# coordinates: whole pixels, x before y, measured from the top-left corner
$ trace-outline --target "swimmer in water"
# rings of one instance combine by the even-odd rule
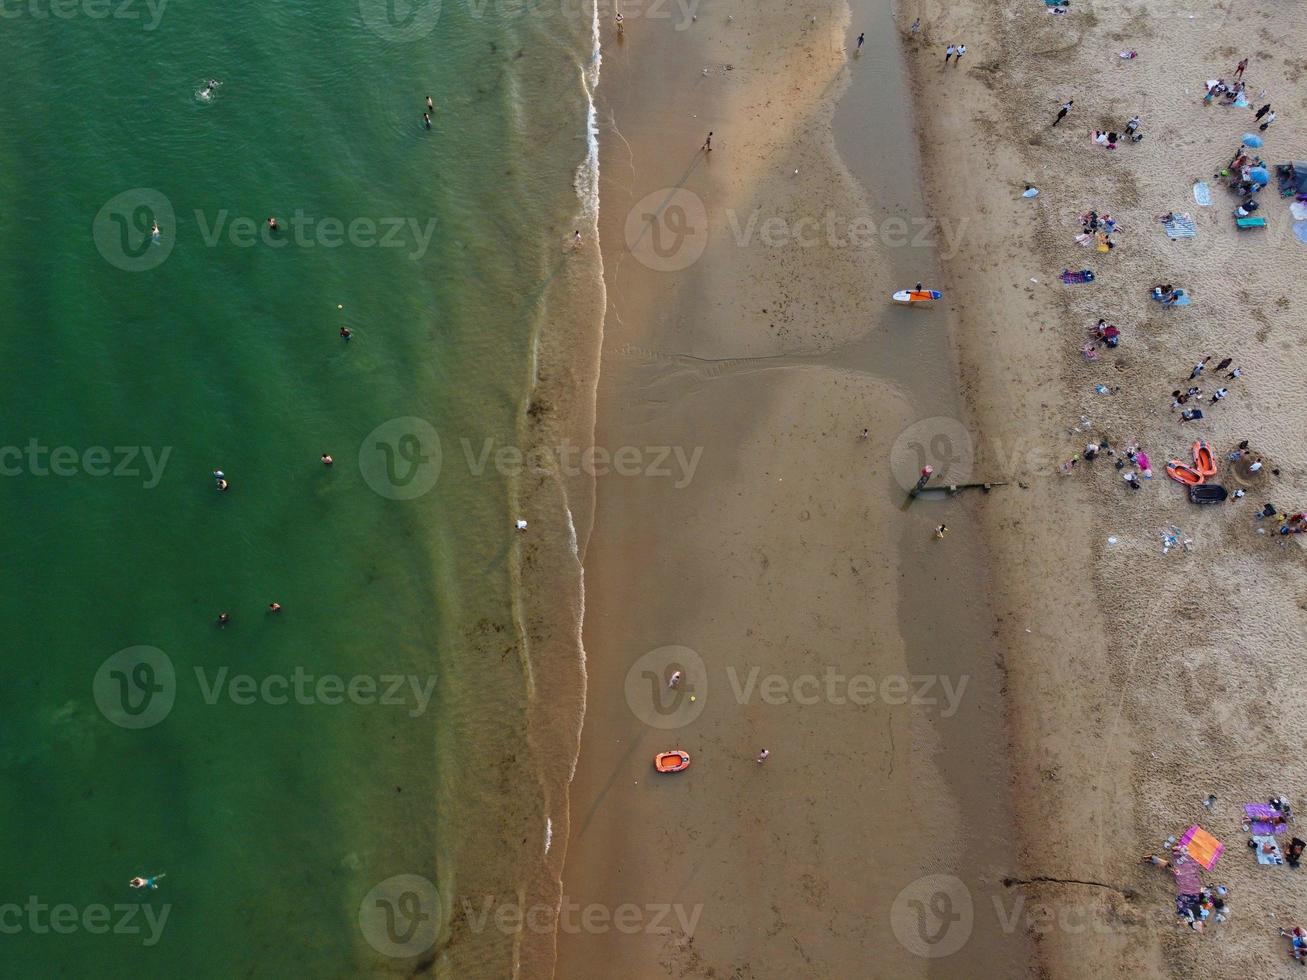
[[[281,612],[282,608],[281,604],[274,601],[269,603],[269,612],[275,614]]]
[[[340,329],[340,336],[343,340],[348,342],[352,337],[352,331],[348,327],[342,326]]]
[[[423,117],[425,128],[429,130],[431,129],[431,121],[429,112],[424,112]]]
[[[221,612],[218,618],[218,625],[222,628],[229,624],[230,620],[229,614],[225,612]]]
[[[165,876],[165,874],[158,874],[158,875],[146,877],[137,876],[130,880],[129,885],[133,888],[139,888],[158,889],[157,882]]]
[[[333,465],[334,461],[331,455],[324,453],[321,456],[321,460],[324,465],[329,466]]]
[[[160,238],[160,230],[158,225],[157,220],[152,222],[152,238],[157,242]]]
[[[426,108],[428,112],[434,112],[434,104],[431,96],[426,96]]]
[[[267,221],[267,226],[271,232],[276,232],[280,229],[276,218],[270,216]]]
[[[229,482],[224,478],[218,478],[216,485],[220,491],[225,492],[229,489]]]

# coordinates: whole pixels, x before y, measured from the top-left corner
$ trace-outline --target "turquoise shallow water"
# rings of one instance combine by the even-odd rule
[[[532,804],[478,780],[474,763],[513,758],[521,737],[523,692],[511,664],[486,677],[474,637],[510,627],[513,477],[469,470],[464,448],[514,442],[530,374],[537,303],[578,210],[571,174],[585,152],[583,95],[576,80],[590,40],[583,16],[446,3],[432,28],[413,40],[365,3],[167,4],[160,17],[98,19],[79,6],[64,20],[20,10],[0,33],[9,86],[0,108],[0,352],[8,369],[0,397],[0,490],[7,519],[0,613],[8,640],[9,683],[0,689],[0,827],[12,855],[0,870],[3,976],[353,976],[407,971],[414,962],[359,926],[359,904],[378,881],[408,873],[448,887],[471,828]],[[405,678],[400,704],[329,703],[335,690],[280,704],[277,677]],[[442,464],[432,489],[412,500],[381,476],[388,451],[396,481],[430,449],[407,422],[364,440],[388,419],[423,418],[439,433]],[[154,724],[133,730],[106,718],[104,701],[167,677],[176,679]],[[245,704],[218,683],[240,673],[273,685]],[[143,645],[163,651],[144,675],[137,654],[96,674],[115,652]],[[140,902],[167,917],[159,929],[115,907]],[[79,918],[57,930],[38,908],[63,903]],[[131,875],[166,872],[156,892],[127,889]],[[439,103],[433,131],[420,127],[425,94]],[[256,231],[269,214],[284,224],[272,242]],[[212,101],[195,96],[208,77],[222,82]],[[223,468],[233,489],[217,493],[209,473]],[[256,230],[252,243],[229,230],[238,218]],[[161,224],[157,246],[139,233],[153,217]],[[108,907],[108,934],[84,917]],[[359,232],[343,243],[323,218]],[[60,471],[48,473],[46,450],[58,447]],[[484,975],[505,975],[482,950]]]

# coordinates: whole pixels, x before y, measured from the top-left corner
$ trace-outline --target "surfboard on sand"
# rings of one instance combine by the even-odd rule
[[[942,292],[935,290],[901,290],[894,293],[892,297],[894,301],[902,303],[908,303],[925,302],[942,298]]]

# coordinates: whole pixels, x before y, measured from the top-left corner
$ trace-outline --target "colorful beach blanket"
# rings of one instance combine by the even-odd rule
[[[1172,220],[1163,224],[1169,238],[1175,239],[1196,237],[1197,231],[1195,222],[1188,213],[1173,214]]]
[[[1244,805],[1244,811],[1250,823],[1250,831],[1256,835],[1271,835],[1287,832],[1288,826],[1282,822],[1274,819],[1280,815],[1271,805],[1264,803],[1251,803]]]
[[[1254,834],[1251,839],[1257,844],[1255,852],[1258,864],[1272,866],[1283,864],[1283,857],[1278,844],[1273,836],[1269,835]]]
[[[1178,844],[1191,858],[1204,868],[1210,871],[1223,853],[1224,844],[1197,825],[1193,825],[1181,837]]]
[[[1211,190],[1209,186],[1206,182],[1198,182],[1193,185],[1193,195],[1195,202],[1201,206],[1211,206],[1212,201]]]
[[[1197,895],[1201,890],[1201,881],[1199,869],[1197,863],[1193,861],[1186,861],[1173,867],[1173,873],[1175,880],[1177,895]]]
[[[1075,284],[1092,282],[1095,278],[1094,273],[1089,269],[1077,271],[1064,270],[1060,277],[1062,282],[1066,284]]]

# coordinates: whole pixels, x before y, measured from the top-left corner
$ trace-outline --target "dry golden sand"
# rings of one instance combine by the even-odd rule
[[[974,217],[958,255],[947,264],[968,398],[985,425],[976,435],[978,465],[1023,479],[1030,489],[990,498],[987,525],[1000,591],[1023,852],[1018,875],[1095,883],[1018,885],[1034,917],[1040,955],[1051,975],[1280,977],[1294,971],[1276,927],[1307,916],[1307,881],[1301,872],[1257,867],[1244,845],[1237,804],[1279,794],[1301,799],[1306,581],[1299,541],[1255,534],[1254,512],[1265,500],[1295,511],[1307,501],[1303,384],[1294,356],[1307,297],[1307,248],[1292,240],[1287,203],[1270,190],[1261,195],[1268,231],[1238,233],[1229,214],[1234,200],[1214,181],[1212,207],[1198,208],[1189,193],[1193,177],[1211,179],[1253,124],[1252,111],[1202,105],[1203,79],[1231,76],[1235,62],[1248,55],[1250,92],[1265,89],[1278,114],[1261,154],[1270,164],[1307,156],[1307,100],[1302,96],[1307,40],[1299,5],[1269,2],[1111,4],[1074,1],[1070,17],[1051,17],[1036,0],[972,2],[922,6],[926,34],[913,49],[929,181],[937,211]],[[1137,859],[1196,821],[1227,842],[1228,849],[1209,881],[1229,884],[1234,918],[1200,936],[1174,923],[1170,877]],[[1281,472],[1255,482],[1244,500],[1196,509],[1161,469],[1199,437],[1211,441],[1230,489],[1241,484],[1222,457],[1245,437]],[[1083,414],[1117,446],[1136,439],[1150,455],[1158,475],[1135,494],[1103,458],[1060,480],[1053,466],[1082,448],[1087,436],[1069,431]],[[1201,424],[1180,425],[1168,404],[1195,361],[1207,354],[1243,366],[1244,375]],[[1116,252],[1102,256],[1076,246],[1077,214],[1091,207],[1110,212],[1124,225]],[[1124,343],[1089,365],[1078,350],[1099,315],[1122,327]],[[1139,112],[1147,139],[1109,152],[1089,143],[1089,128],[1118,128]],[[1194,214],[1198,239],[1170,243],[1152,216],[1174,209]],[[1193,307],[1163,311],[1145,297],[1155,280],[1193,289]],[[1193,551],[1161,554],[1160,529],[1175,522],[1193,542]],[[954,39],[969,44],[964,71],[942,71],[943,46]],[[1096,269],[1096,284],[1064,287],[1055,277],[1064,267]],[[1076,108],[1055,131],[1050,128],[1057,106],[1072,97]],[[1035,202],[1019,197],[1027,179],[1043,191]],[[1098,381],[1121,388],[1115,397],[1094,394]],[[1219,798],[1211,815],[1200,804],[1210,792]],[[904,25],[918,14],[909,3],[898,15]]]

